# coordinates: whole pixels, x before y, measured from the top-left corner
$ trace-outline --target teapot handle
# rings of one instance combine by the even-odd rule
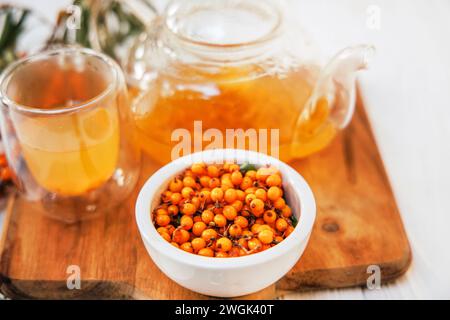
[[[371,45],[359,45],[344,49],[335,56],[324,69],[316,85],[304,111],[302,113],[302,117],[307,117],[315,112],[316,107],[323,103],[327,104],[329,111],[329,119],[335,128],[342,129],[348,125],[352,117],[355,108],[356,90],[356,77],[359,70],[367,69],[369,63],[375,52],[375,48]]]

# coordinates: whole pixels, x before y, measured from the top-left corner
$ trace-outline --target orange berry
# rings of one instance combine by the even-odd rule
[[[213,229],[207,229],[203,231],[201,237],[207,242],[208,242],[217,238],[217,232]]]
[[[182,197],[185,199],[189,199],[193,196],[194,196],[195,193],[193,189],[191,188],[193,187],[183,187],[182,191],[181,192]]]
[[[236,164],[232,163],[234,164],[230,164],[228,171],[232,173],[233,172],[239,171],[240,170],[240,166]]]
[[[190,236],[189,232],[183,229],[177,229],[173,232],[172,239],[172,240],[180,245],[190,240]]]
[[[259,216],[264,212],[264,202],[260,199],[255,199],[251,201],[250,206],[251,210],[254,215],[258,217]]]
[[[182,244],[181,243],[180,249],[183,249],[181,250],[191,253],[195,252],[194,251],[192,245],[190,242],[186,242]]]
[[[248,243],[248,248],[251,250],[257,250],[261,248],[262,246],[261,241],[255,238],[251,238],[253,239],[248,240],[247,245]]]
[[[234,171],[231,175],[231,181],[233,184],[233,185],[237,186],[241,184],[243,180],[242,173],[239,171]]]
[[[246,172],[245,176],[251,178],[253,180],[257,179],[256,178],[256,171],[254,170],[250,170]]]
[[[237,212],[241,211],[243,207],[243,205],[242,201],[238,200],[234,201],[231,205],[232,206],[236,209]]]
[[[283,241],[283,237],[279,236],[276,236],[274,239],[274,241],[277,243],[281,243],[279,242]]]
[[[168,190],[164,192],[163,193],[161,196],[162,201],[165,203],[169,202],[171,199],[172,192]]]
[[[270,168],[264,167],[260,168],[259,168],[256,173],[256,179],[262,182],[265,182],[268,177],[271,173],[271,172]]]
[[[272,243],[273,239],[274,239],[274,235],[272,231],[270,230],[261,230],[258,235],[258,239],[264,244],[268,244]]]
[[[196,186],[196,182],[194,178],[189,176],[185,176],[183,179],[183,183],[184,187],[188,187],[193,188]]]
[[[272,187],[271,186],[267,192],[267,197],[270,199],[268,200],[274,201],[278,200],[282,195],[281,189],[279,187],[273,186]]]
[[[197,252],[202,249],[206,247],[206,242],[203,238],[197,237],[199,238],[194,238],[191,242],[193,250],[196,252]]]
[[[211,178],[208,176],[201,176],[199,180],[202,187],[209,187],[209,185]]]
[[[156,210],[156,214],[157,216],[162,215],[167,215],[169,214],[167,210],[163,208],[159,208]]]
[[[179,245],[175,242],[171,242],[170,244],[175,247],[178,248],[179,248]]]
[[[235,224],[232,224],[228,230],[229,235],[232,237],[239,237],[242,233],[242,229],[239,225]]]
[[[192,218],[190,216],[184,215],[183,215],[180,220],[180,226],[181,226],[186,230],[190,230],[193,226],[194,223]]]
[[[286,205],[282,210],[281,208],[281,213],[283,217],[288,218],[290,218],[292,215],[292,211],[290,207]]]
[[[202,221],[197,221],[199,222],[195,222],[192,227],[192,233],[197,236],[201,236],[202,232],[207,228],[207,225]]]
[[[223,214],[226,218],[226,219],[230,220],[234,220],[236,218],[237,214],[237,213],[236,209],[232,206],[225,206],[223,209]]]
[[[219,170],[217,166],[213,165],[209,165],[207,168],[207,172],[210,177],[213,178],[217,178],[219,175]]]
[[[272,210],[268,210],[264,213],[263,218],[266,223],[274,223],[276,221],[277,217],[276,213]]]
[[[166,232],[160,234],[163,239],[169,242],[171,242],[171,238],[169,234]]]
[[[206,167],[204,163],[195,163],[191,166],[191,170],[194,174],[198,175],[202,175],[201,174],[205,173],[205,167]]]
[[[199,199],[200,199],[202,203],[210,203],[211,201],[211,192],[207,190],[202,190],[199,194]]]
[[[220,181],[218,178],[212,178],[209,183],[209,188],[211,189],[219,187],[221,182]]]
[[[198,255],[208,257],[214,257],[214,253],[212,249],[208,248],[204,248],[198,251]]]
[[[234,223],[239,226],[243,229],[247,228],[248,226],[248,221],[245,217],[241,216],[237,216],[234,220]]]
[[[256,190],[254,194],[255,194],[256,198],[263,200],[261,201],[266,201],[267,199],[267,194],[265,190],[261,188],[260,188]]]
[[[196,209],[195,205],[191,203],[185,203],[182,208],[182,213],[186,215],[193,215],[195,213]]]
[[[238,241],[238,245],[241,247],[246,248],[244,249],[248,249],[248,241],[244,238],[240,238]]]
[[[178,206],[174,205],[170,205],[167,210],[170,215],[174,216],[178,214],[179,210]]]
[[[279,218],[276,220],[275,227],[276,229],[281,232],[284,232],[288,227],[289,226],[286,220],[281,218]]]
[[[245,192],[239,189],[236,190],[237,199],[241,201],[244,201],[245,200],[245,196],[246,196]]]
[[[222,214],[218,214],[214,216],[214,220],[215,226],[219,227],[223,227],[226,226],[227,222],[227,221],[226,217]]]
[[[253,200],[256,199],[256,195],[254,194],[247,194],[245,198],[245,203],[249,205],[250,205]]]
[[[219,201],[221,201],[223,198],[224,193],[222,189],[220,188],[214,188],[211,192],[211,198],[214,202]]]
[[[227,203],[232,204],[235,200],[236,202],[237,197],[236,190],[231,188],[229,189],[227,189],[224,194],[224,198]]]
[[[286,230],[284,234],[286,238],[288,236],[294,231],[294,227],[292,226],[288,226],[288,227]]]
[[[183,187],[183,182],[178,178],[176,178],[172,180],[169,185],[169,190],[174,193],[177,193],[181,191]]]
[[[170,224],[171,219],[170,218],[168,215],[157,215],[155,220],[156,220],[157,225],[164,227]]]
[[[246,195],[247,194],[255,194],[255,191],[258,189],[255,187],[251,187],[245,190]]]
[[[157,231],[159,234],[164,233],[168,233],[168,231],[166,227],[161,227],[157,228]]]
[[[278,198],[277,200],[273,201],[273,204],[274,208],[278,209],[282,210],[281,209],[285,207],[286,204],[284,199],[282,198]]]
[[[171,195],[171,199],[170,202],[175,205],[179,204],[182,199],[182,195],[179,193],[174,193]]]
[[[220,252],[216,252],[215,255],[216,258],[224,258],[228,257],[228,254],[226,252],[222,252],[222,251]]]
[[[273,174],[266,178],[266,184],[270,187],[271,187],[275,186],[280,187],[282,182],[281,177],[277,174]]]
[[[175,227],[173,225],[169,225],[165,227],[167,230],[170,236],[171,234],[171,237],[173,233],[175,229]]]
[[[214,217],[214,213],[212,211],[208,210],[204,210],[202,213],[201,217],[203,222],[207,225],[209,225],[210,222],[213,221]]]
[[[253,234],[257,234],[258,232],[258,230],[261,225],[257,223],[254,223],[251,227],[251,231]]]
[[[216,249],[220,251],[226,252],[230,251],[232,247],[232,243],[231,240],[225,237],[221,237],[223,238],[218,239],[216,243]]]
[[[244,177],[240,185],[240,188],[245,191],[247,189],[253,186],[253,181],[252,179],[248,177]]]
[[[195,207],[196,209],[200,206],[201,202],[200,198],[195,196],[190,200],[190,204],[191,202]]]

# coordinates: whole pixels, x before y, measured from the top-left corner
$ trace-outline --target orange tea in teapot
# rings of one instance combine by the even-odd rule
[[[187,144],[194,146],[185,152],[213,147],[242,148],[273,154],[271,148],[276,147],[282,160],[304,157],[325,147],[335,135],[338,129],[344,127],[350,118],[353,110],[355,72],[365,66],[365,46],[353,47],[342,51],[323,69],[307,54],[308,44],[292,45],[304,42],[299,32],[291,39],[283,20],[282,14],[274,4],[265,0],[231,1],[175,1],[168,9],[163,19],[157,17],[146,33],[141,36],[132,50],[126,66],[128,81],[135,95],[133,109],[142,147],[147,153],[164,162],[181,155],[176,152],[179,141],[178,129],[185,129]],[[228,130],[244,132],[245,143],[233,143],[226,139]],[[204,133],[200,142],[195,137],[194,122],[200,122]],[[277,135],[271,136],[270,142],[261,134],[262,130],[277,130]],[[222,145],[216,141],[222,139]]]

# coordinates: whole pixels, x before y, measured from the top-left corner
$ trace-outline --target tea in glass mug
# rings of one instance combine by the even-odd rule
[[[117,203],[131,191],[137,179],[140,158],[138,146],[133,143],[134,127],[129,112],[129,105],[121,71],[115,63],[105,56],[86,49],[66,48],[39,54],[18,62],[6,70],[0,81],[2,103],[1,126],[9,162],[15,172],[17,181],[20,187],[29,198],[40,202],[50,214],[64,221],[71,222],[86,218]]]

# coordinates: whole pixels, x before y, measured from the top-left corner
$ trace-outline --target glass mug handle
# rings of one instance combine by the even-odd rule
[[[356,76],[358,71],[366,69],[371,59],[375,52],[375,48],[370,45],[359,45],[344,49],[335,56],[322,71],[310,97],[300,115],[296,127],[292,147],[292,152],[295,157],[303,157],[321,149],[327,145],[335,135],[337,130],[345,128],[349,123],[354,113],[356,96]]]

